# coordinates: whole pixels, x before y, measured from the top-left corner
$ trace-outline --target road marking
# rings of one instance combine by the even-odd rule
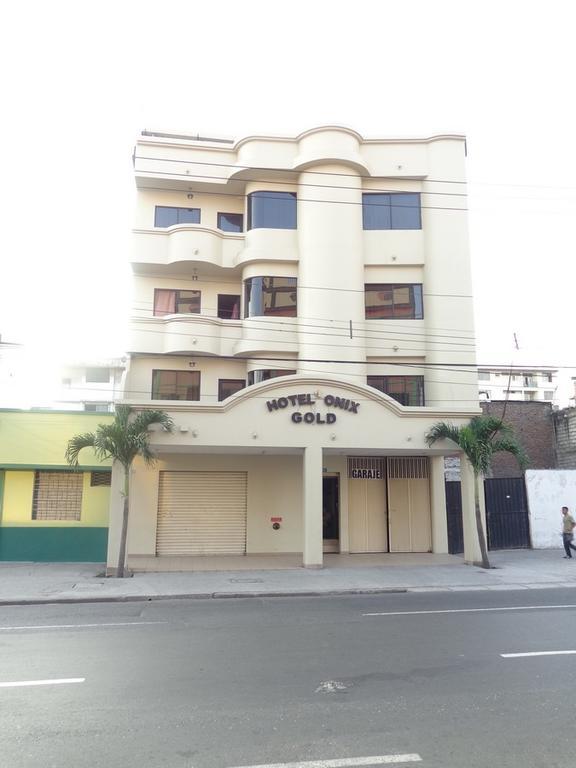
[[[306,761],[302,762],[277,763],[246,766],[237,766],[233,768],[347,768],[353,766],[366,766],[403,763],[416,762],[421,762],[422,758],[417,753],[411,754],[404,754],[373,756],[339,759]]]
[[[529,652],[519,653],[499,654],[503,658],[513,658],[532,657],[543,656],[566,655],[576,655],[576,650],[563,650],[559,651],[551,651]]]
[[[339,691],[343,691],[347,690],[349,686],[339,681],[333,680],[321,682],[315,691],[317,693],[321,692],[326,693],[335,693]]]
[[[165,624],[168,622],[162,621],[144,621],[142,622],[127,622],[105,623],[66,624],[56,625],[42,625],[14,626],[0,627],[0,631],[33,630],[71,628],[84,628],[105,627],[128,626],[154,625],[159,624]]]
[[[566,604],[562,605],[542,605],[520,606],[497,607],[475,608],[457,609],[435,610],[409,611],[383,612],[363,613],[362,616],[385,616],[418,615],[449,614],[464,613],[487,612],[520,611],[525,610],[568,609],[572,609],[576,608],[576,604]]]
[[[0,682],[0,688],[24,687],[37,686],[66,684],[83,683],[86,678],[68,678],[66,679],[60,679],[38,680],[26,681],[4,682]]]

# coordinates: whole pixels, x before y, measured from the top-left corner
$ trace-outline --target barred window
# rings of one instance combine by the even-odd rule
[[[32,520],[80,520],[82,499],[83,473],[47,471],[36,471],[35,474],[32,513]]]
[[[102,486],[111,486],[111,471],[91,471],[90,483],[91,487]]]

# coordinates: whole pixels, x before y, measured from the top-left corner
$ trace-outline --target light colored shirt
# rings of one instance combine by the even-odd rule
[[[573,528],[575,524],[573,517],[569,513],[563,516],[563,533],[572,533]]]

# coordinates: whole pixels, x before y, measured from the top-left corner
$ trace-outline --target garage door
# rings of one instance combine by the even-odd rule
[[[246,493],[247,483],[246,472],[182,472],[161,471],[159,479],[159,499],[156,549],[159,556],[173,555],[244,554],[246,550]]]

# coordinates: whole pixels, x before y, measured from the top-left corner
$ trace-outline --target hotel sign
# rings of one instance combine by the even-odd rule
[[[322,396],[314,396],[309,393],[289,395],[266,401],[266,405],[269,412],[294,408],[311,405],[321,401],[328,410],[323,412],[317,412],[296,410],[291,413],[291,421],[297,424],[303,423],[308,424],[334,424],[338,418],[334,410],[340,409],[357,415],[360,405],[357,401],[330,394]]]

